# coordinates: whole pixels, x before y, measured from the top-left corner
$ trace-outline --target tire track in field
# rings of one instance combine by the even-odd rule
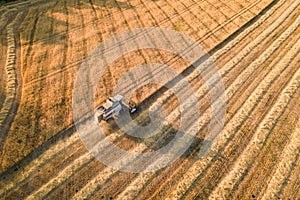
[[[190,172],[188,176],[185,176],[183,180],[177,185],[177,189],[171,194],[171,197],[177,198],[181,197],[177,195],[183,195],[182,193],[188,188],[190,188],[190,185],[196,183],[202,173],[202,171],[206,169],[208,165],[219,152],[219,150],[224,149],[224,145],[218,144],[213,150],[213,154],[206,158],[202,161],[197,161],[191,169],[190,167]],[[246,113],[245,109],[250,111],[253,106],[247,107],[243,106],[229,123],[234,125],[230,126],[227,125],[220,135],[220,141],[226,145],[230,140],[233,136],[237,128],[247,116],[247,111]],[[244,75],[248,76],[251,75],[251,71],[255,70],[264,60],[271,55],[271,52],[274,52],[280,45],[283,41],[282,39],[287,37],[290,34],[287,34],[278,39],[268,50],[270,52],[264,52],[261,57],[250,65],[249,68],[252,70],[246,70],[234,81],[239,85],[242,80],[246,80],[244,78],[238,79]],[[227,92],[227,97],[229,100],[233,93],[231,92]],[[236,87],[233,87],[231,91],[234,91]],[[230,87],[235,86],[233,83]],[[255,104],[253,101],[249,103]],[[230,89],[227,90],[230,91]]]
[[[270,15],[274,13],[278,8],[277,6],[271,12],[265,17],[261,18],[261,20],[258,20],[254,27],[244,30],[246,31],[242,33],[244,34],[239,35],[236,40],[229,42],[226,49],[221,49],[216,53],[217,54],[212,56],[212,60],[217,60],[220,56],[228,51],[234,47],[244,38],[250,33],[257,27],[267,19],[271,16]],[[190,79],[188,79],[189,81],[195,79],[195,77],[199,76],[200,74],[196,72],[194,72],[193,75],[189,75]],[[209,62],[205,62],[203,65],[203,70],[205,70],[210,67],[210,65],[213,63]],[[233,63],[237,63],[236,64],[243,59],[243,56],[240,56],[238,60],[233,61]],[[249,46],[247,53],[243,55],[245,56],[251,52],[251,50]],[[256,45],[250,47],[253,48],[260,44],[261,43],[257,42]],[[178,59],[176,58],[170,61],[174,62]],[[276,27],[280,25],[282,23],[278,24],[277,23]],[[269,34],[264,34],[266,35],[263,37],[266,37]],[[227,70],[227,74],[229,71],[231,70]],[[234,64],[231,69],[235,66]],[[269,31],[269,33],[270,35],[271,31]],[[280,6],[283,4],[279,4],[281,5],[277,5]],[[295,9],[295,6],[292,8]],[[202,58],[198,59],[201,60]],[[116,47],[111,47],[114,48]]]
[[[42,131],[43,129],[40,122],[43,115],[43,96],[41,95],[37,95],[34,99],[27,101],[27,103],[31,101],[32,101],[32,108],[35,112],[27,117],[32,116],[32,121],[34,128],[30,133],[29,135],[27,132],[27,138],[26,142],[31,143],[31,144],[38,143],[38,136]],[[35,62],[37,59],[42,58],[42,59],[37,61],[38,63],[42,63],[43,61],[49,57],[49,50],[45,51],[38,52],[34,51],[36,49],[33,49],[32,54],[28,51],[28,55],[31,55],[31,62]],[[34,41],[35,37],[39,35],[37,34],[33,33],[33,32],[39,32],[44,25],[45,20],[45,16],[40,14],[39,19],[34,26],[34,27],[32,34],[32,41]],[[37,83],[34,88],[34,92],[36,92],[36,94],[41,94],[45,93],[46,88],[45,87],[46,79],[42,79],[37,82]],[[46,70],[46,68],[44,64],[37,64],[36,67],[37,70],[34,74],[38,76],[43,76]],[[49,33],[50,36],[54,29],[54,27],[53,19],[50,23],[50,27],[48,30],[50,34]],[[58,1],[56,1],[51,8],[51,12],[53,12],[58,3]],[[25,74],[29,73],[25,71],[24,74]],[[32,46],[34,46],[34,43],[32,43]],[[29,64],[32,65],[31,63]]]
[[[294,94],[300,86],[300,70],[298,70],[292,80],[284,90],[275,105],[271,109],[266,117],[260,125],[254,136],[246,148],[235,163],[233,169],[229,173],[219,184],[215,189],[213,193],[211,194],[210,199],[212,199],[224,197],[228,197],[236,185],[241,179],[249,168],[254,160],[256,156],[263,147],[267,140],[269,135],[273,129],[277,122],[277,120],[281,115],[287,106]],[[300,45],[300,39],[295,46],[299,49],[293,49],[293,54],[298,54]],[[299,17],[296,22],[300,22]]]
[[[58,74],[64,71],[77,66],[78,64],[82,63],[82,60],[78,60],[66,66],[61,70],[52,72],[42,77],[40,77],[36,79],[26,83],[26,87],[30,87],[30,85],[38,81],[40,80],[38,79],[44,79]],[[210,37],[216,32],[223,27],[217,27],[210,32],[209,32],[202,38],[198,41],[196,42],[202,42],[206,40],[206,39]],[[177,16],[177,17],[183,14],[184,13],[189,12],[189,9],[192,9],[194,4],[189,7],[188,8],[172,17],[173,18]],[[238,17],[242,14],[247,11],[248,8],[243,8],[245,9],[233,16],[233,18],[237,18]],[[169,19],[166,19],[160,22],[155,22],[160,26],[168,22]],[[85,25],[86,28],[89,25],[93,25],[93,23],[97,22],[96,19],[95,21],[88,23],[88,21]],[[148,8],[149,10],[150,8],[143,2],[142,4]],[[228,23],[235,19],[232,19],[232,18],[228,20]],[[72,29],[70,29],[69,32],[70,33],[74,31],[76,31]],[[284,2],[285,1],[280,1],[280,4],[283,4]],[[151,14],[153,19],[155,20],[155,17]],[[273,3],[278,1],[279,0],[275,0]],[[40,40],[36,41],[34,42],[40,42]],[[82,28],[78,28],[76,30],[80,29]],[[101,20],[103,19],[99,19],[97,20]],[[62,34],[58,35],[61,36],[61,35]],[[226,21],[225,23],[227,23]]]
[[[44,42],[46,43],[47,41],[57,37],[58,38],[64,35],[60,33],[56,33],[58,34],[53,34],[53,35],[50,39],[49,37],[40,39],[38,40],[33,41],[35,42]],[[73,32],[75,32],[81,29],[83,27],[79,26],[78,27],[70,28],[69,31],[70,35]],[[90,21],[85,24],[85,27],[92,25],[97,22],[103,19],[99,19],[95,21],[95,20]],[[111,13],[110,13],[105,16],[103,16],[109,18],[111,14],[117,13],[121,11],[115,11]],[[29,43],[24,43],[24,45],[27,45],[31,43]],[[126,10],[132,9],[130,8],[126,8]]]
[[[281,156],[280,161],[277,165],[276,170],[267,186],[267,188],[263,195],[262,200],[270,199],[274,199],[280,196],[281,191],[282,191],[285,184],[288,180],[291,175],[294,168],[296,164],[297,160],[299,160],[300,148],[300,129],[296,127],[296,129],[292,134],[289,140],[289,144],[286,145]]]

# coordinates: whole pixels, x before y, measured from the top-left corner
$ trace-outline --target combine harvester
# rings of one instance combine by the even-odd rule
[[[110,98],[106,100],[106,102],[96,109],[95,114],[95,118],[96,122],[101,122],[99,121],[104,120],[106,121],[110,119],[111,118],[118,118],[119,115],[122,110],[127,110],[131,113],[133,113],[137,110],[136,105],[125,98],[121,95],[117,95],[115,96]]]

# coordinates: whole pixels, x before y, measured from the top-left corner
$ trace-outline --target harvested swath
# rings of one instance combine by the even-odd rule
[[[299,182],[300,182],[299,178],[300,176],[300,160],[298,157],[298,161],[295,164],[293,170],[292,170],[290,175],[287,181],[281,191],[280,196],[283,197],[292,199],[296,199],[300,196],[300,192],[299,190],[300,186]],[[299,98],[299,95],[298,96]]]
[[[57,176],[50,180],[45,184],[37,190],[33,192],[30,196],[27,197],[27,199],[34,199],[44,197],[50,192],[54,189],[56,188],[84,166],[91,162],[94,158],[92,154],[88,152],[78,158],[63,169]],[[117,134],[110,134],[107,138],[112,142],[119,138]],[[101,143],[101,142],[102,141],[98,142]]]
[[[11,176],[5,182],[5,187],[0,187],[0,197],[1,197],[5,194],[7,194],[14,188],[20,187],[23,183],[27,181],[36,171],[48,162],[53,159],[55,159],[56,155],[61,153],[68,147],[70,147],[75,144],[75,143],[80,141],[77,133],[76,132],[68,138],[59,141],[53,145],[48,149],[45,151],[38,157],[31,162],[26,166]]]
[[[276,121],[280,116],[282,112],[283,112],[300,85],[300,71],[299,69],[286,88],[284,90],[276,103],[271,109],[267,117],[263,121],[260,125],[253,138],[242,154],[236,162],[233,168],[228,175],[224,178],[211,195],[210,198],[213,199],[223,197],[227,197],[233,188],[246,172],[246,171],[251,165],[256,156],[265,143],[266,140],[272,129],[276,125]],[[298,49],[300,42],[298,42]]]
[[[76,199],[88,198],[90,196],[96,191],[98,190],[98,189],[106,180],[103,179],[103,177],[107,177],[108,180],[120,172],[116,170],[107,170],[107,168],[103,168],[96,176],[85,185],[82,189],[78,191],[74,197]],[[52,190],[54,189],[54,185],[50,183],[52,183],[59,179],[59,183],[56,182],[56,189],[62,183],[72,176],[73,173],[77,173],[77,172],[81,167],[75,163],[76,161],[72,163],[71,164],[73,169],[72,174],[71,174],[69,175],[62,174],[57,177],[53,178],[50,182],[46,184],[36,192],[34,193],[38,193],[41,195],[38,197],[43,197]],[[164,141],[165,137],[168,134],[164,134],[165,136],[160,136],[157,140],[157,142],[150,146],[147,146],[144,144],[133,145],[136,146],[130,151],[139,152],[145,152],[159,144],[159,143]],[[112,141],[112,142],[116,144],[116,141],[120,139],[120,136],[117,134],[112,134],[107,137]],[[107,152],[98,152],[99,153],[101,153],[101,156],[105,156],[106,158],[111,157],[113,156],[109,150],[105,151]],[[120,163],[127,165],[131,164],[126,160],[121,160],[121,157],[119,161],[119,159],[112,161],[116,163]],[[172,131],[172,127],[170,127],[166,126],[164,130],[161,132],[168,132]],[[85,165],[89,162],[91,158],[87,158],[85,163],[82,164]],[[95,153],[97,154],[97,148],[96,146],[95,149]],[[138,160],[139,159],[136,159],[131,162],[134,162]],[[101,141],[100,140],[99,145],[101,145]],[[67,166],[66,169],[71,167]],[[74,167],[74,166],[78,166],[79,167]]]
[[[12,27],[7,27],[7,41],[8,47],[7,60],[5,69],[7,74],[8,80],[7,79],[6,98],[2,108],[0,112],[0,124],[2,128],[4,125],[4,121],[10,110],[13,104],[13,101],[15,97],[16,91],[16,82],[15,63],[16,58],[15,53],[15,40],[14,36],[13,29]]]
[[[22,13],[18,13],[18,14],[12,22],[6,27],[7,31],[7,55],[5,68],[7,76],[6,94],[6,98],[3,104],[3,106],[0,112],[0,127],[3,128],[5,120],[11,109],[13,105],[16,94],[17,87],[16,66],[16,40],[14,24],[18,21],[22,15]]]
[[[109,169],[111,168],[107,167],[98,174],[91,180],[80,190],[71,198],[74,199],[87,199],[92,196],[92,195],[101,185],[105,183],[105,181],[109,179],[112,175],[118,172],[118,171],[114,169]],[[139,145],[130,151],[139,152],[143,151],[147,149],[147,146],[146,146],[142,144]],[[118,162],[117,160],[116,162]]]
[[[45,196],[54,189],[60,184],[75,173],[79,168],[83,166],[87,163],[92,160],[93,156],[89,153],[87,153],[77,159],[70,165],[60,172],[59,173],[54,179],[52,179],[46,184],[40,188],[32,194],[27,197],[26,199],[40,199]]]
[[[68,166],[57,176],[52,179],[46,184],[44,185],[27,198],[31,199],[40,198],[44,197],[54,189],[58,187],[75,173],[94,159],[93,158],[89,153],[86,153],[86,154],[77,159]],[[97,189],[102,182],[100,180],[104,181],[103,177],[109,177],[111,176],[116,172],[118,171],[114,170],[107,170],[107,168],[104,168],[98,175],[81,190],[77,193],[81,195],[77,196],[77,195],[73,198],[79,198],[79,199],[90,196],[91,192]],[[150,148],[143,144],[139,144],[134,147],[132,151],[139,152],[143,151]],[[120,138],[121,137],[116,134],[110,134],[107,138],[113,142],[115,143],[116,140]],[[107,157],[111,155],[109,155],[110,153],[108,149],[108,152],[101,152],[101,153],[101,155],[106,154],[103,156]],[[100,152],[97,152],[97,146],[95,146],[95,152],[93,153],[100,153]],[[101,141],[97,144],[101,145]],[[114,161],[119,163],[119,160]]]
[[[3,29],[5,29],[5,25],[7,24],[8,18],[7,18],[9,13],[11,13],[6,9],[5,9],[0,16],[0,30]]]
[[[265,83],[260,85],[260,87],[256,89],[256,92],[251,95],[247,101],[231,120],[225,128],[220,135],[218,140],[216,144],[212,150],[212,154],[202,160],[196,161],[193,166],[185,175],[178,185],[177,184],[177,189],[172,192],[171,198],[179,198],[184,192],[194,181],[208,165],[212,159],[227,142],[236,132],[237,128],[248,115],[248,114],[256,105],[256,103],[263,94],[264,89],[270,84],[269,80],[265,79]],[[297,27],[299,22],[299,17],[298,20],[284,33],[256,60],[235,80],[236,84],[234,83],[228,88],[227,93],[227,98],[231,98],[235,91],[237,86],[241,84],[243,80],[247,80],[242,76],[249,76],[255,68],[259,67],[280,45]],[[274,73],[270,78],[278,74]]]
[[[10,3],[6,4],[5,7],[9,9],[13,9],[26,6],[26,5],[30,5],[30,2],[27,0],[26,1],[22,1]]]
[[[83,188],[75,194],[72,198],[72,199],[77,200],[81,199],[85,199],[88,197],[92,195],[92,193],[90,192],[97,190],[98,186],[104,184],[106,180],[108,180],[112,175],[113,174],[117,172],[117,170],[112,169],[108,167],[107,167],[99,174],[93,179],[86,184],[84,188]]]
[[[130,199],[134,199],[134,198],[141,190],[147,183],[149,179],[153,177],[156,173],[154,172],[150,172],[148,173],[143,173],[138,175],[137,178],[128,185],[124,191],[116,197],[117,200]]]
[[[282,189],[290,174],[293,169],[293,167],[296,163],[299,156],[300,150],[300,130],[298,127],[292,134],[289,140],[290,140],[288,145],[285,148],[281,156],[280,162],[278,164],[276,168],[276,170],[272,177],[262,198],[263,200],[270,199],[274,199],[278,197]]]

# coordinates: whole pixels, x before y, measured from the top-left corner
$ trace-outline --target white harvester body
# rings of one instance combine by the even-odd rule
[[[106,121],[111,118],[117,118],[122,110],[125,109],[129,110],[130,113],[134,113],[136,110],[136,105],[131,102],[127,99],[125,98],[121,95],[117,95],[113,97],[111,97],[104,102],[101,106],[97,108],[95,112],[95,116],[96,122],[98,122],[102,120],[105,120]]]

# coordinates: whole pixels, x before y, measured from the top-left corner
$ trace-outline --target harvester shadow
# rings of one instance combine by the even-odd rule
[[[123,135],[116,141],[113,142],[117,143],[125,138],[135,143],[141,143],[147,147],[146,152],[151,152],[161,150],[169,144],[177,145],[176,142],[181,143],[185,143],[189,145],[185,151],[180,154],[179,158],[190,158],[190,154],[196,155],[194,151],[198,151],[204,141],[199,135],[203,135],[204,130],[200,130],[196,135],[192,135],[189,133],[181,131],[176,128],[171,124],[164,125],[160,130],[156,131],[155,130],[156,134],[149,137],[143,138],[132,136],[132,134],[128,135],[126,131],[119,127],[118,123],[113,119],[111,119],[106,122],[107,126],[111,127],[111,132],[119,132]],[[151,124],[151,118],[148,116],[144,117],[144,119],[137,123],[139,126],[144,127]],[[133,116],[133,119],[136,123],[136,119],[139,118],[139,113],[135,113],[135,116]],[[179,116],[175,121],[180,120]],[[177,141],[175,138],[177,135]],[[161,153],[164,153],[162,150]]]

